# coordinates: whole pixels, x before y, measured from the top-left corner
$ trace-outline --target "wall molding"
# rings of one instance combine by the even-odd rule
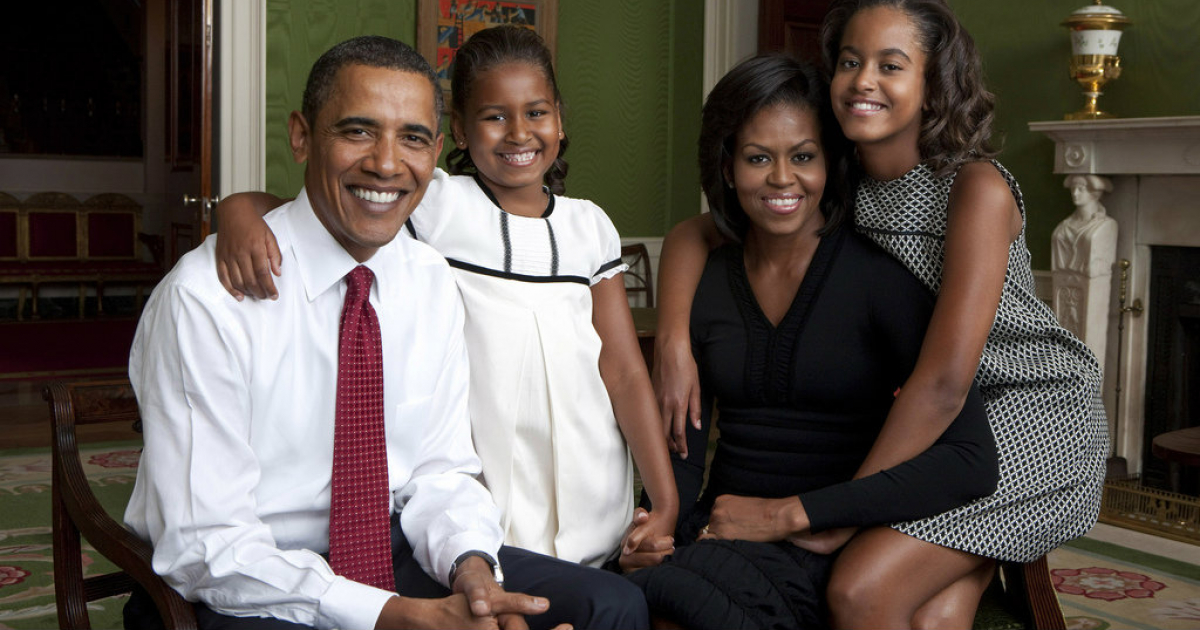
[[[220,102],[218,109],[219,119],[217,196],[224,197],[236,191],[264,190],[266,186],[265,152],[266,66],[266,0],[220,0],[220,22],[218,27]]]

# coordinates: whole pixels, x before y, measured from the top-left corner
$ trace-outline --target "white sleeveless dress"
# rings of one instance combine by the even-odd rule
[[[414,212],[409,226],[416,237],[437,249],[452,266],[466,310],[465,334],[471,368],[470,401],[473,435],[483,468],[483,479],[501,510],[506,544],[597,567],[615,553],[632,516],[632,468],[628,449],[616,421],[598,366],[601,341],[592,324],[591,285],[624,271],[617,231],[605,213],[592,202],[549,195],[546,215],[536,219],[503,212],[486,189],[471,176],[450,176],[438,169],[421,206]]]
[[[998,311],[976,375],[1000,454],[1000,479],[997,491],[991,496],[928,519],[893,525],[900,531],[929,542],[1003,560],[1027,562],[1090,530],[1099,513],[1108,447],[1108,426],[1100,395],[1102,380],[1100,366],[1087,346],[1059,324],[1049,307],[1036,296],[1023,225],[1019,238],[1010,246],[1007,272]],[[856,228],[902,262],[935,294],[939,290],[943,265],[949,193],[955,176],[940,178],[924,163],[898,179],[882,182],[865,177],[857,193],[855,216]],[[1024,220],[1026,207],[1014,177],[997,162],[992,162],[1008,183]]]

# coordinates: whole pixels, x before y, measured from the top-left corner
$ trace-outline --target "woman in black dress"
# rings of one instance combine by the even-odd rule
[[[784,56],[762,56],[741,63],[718,83],[705,103],[700,144],[701,179],[715,222],[727,243],[711,252],[695,297],[691,318],[692,346],[700,372],[703,428],[688,432],[690,458],[673,460],[681,504],[675,554],[658,566],[633,572],[658,619],[692,628],[797,628],[825,626],[823,600],[834,551],[826,546],[832,530],[908,520],[939,513],[993,492],[997,478],[996,450],[978,392],[973,389],[962,412],[934,446],[902,465],[854,480],[853,476],[877,437],[896,390],[913,368],[934,302],[932,294],[899,263],[846,227],[850,181],[845,140],[841,138],[822,84],[811,68]],[[715,408],[721,434],[703,492],[704,456]]]

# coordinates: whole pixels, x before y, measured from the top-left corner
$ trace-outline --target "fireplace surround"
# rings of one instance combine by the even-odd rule
[[[1117,261],[1129,260],[1125,313],[1120,307],[1122,269],[1113,269],[1106,356],[1100,358],[1105,372],[1104,402],[1107,409],[1115,454],[1126,458],[1131,471],[1145,471],[1155,476],[1165,469],[1149,455],[1149,441],[1164,423],[1187,422],[1183,426],[1200,426],[1200,417],[1164,419],[1163,405],[1187,392],[1169,392],[1148,379],[1169,373],[1172,366],[1159,364],[1165,359],[1151,359],[1150,322],[1160,311],[1171,310],[1153,299],[1151,281],[1153,260],[1179,248],[1200,248],[1200,116],[1077,121],[1030,122],[1030,130],[1044,134],[1055,142],[1055,173],[1065,177],[1074,174],[1094,174],[1111,178],[1114,190],[1103,200],[1110,216],[1118,222]],[[1200,408],[1192,407],[1189,413],[1200,416]],[[1156,320],[1156,327],[1175,326]],[[1193,393],[1200,383],[1191,383]]]

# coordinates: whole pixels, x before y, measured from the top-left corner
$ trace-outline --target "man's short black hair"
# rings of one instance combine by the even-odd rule
[[[425,76],[430,81],[434,92],[437,129],[441,129],[441,118],[444,106],[443,94],[433,69],[423,57],[407,44],[387,37],[373,35],[356,37],[338,44],[323,54],[314,64],[309,74],[302,101],[302,113],[310,127],[314,126],[317,114],[332,95],[337,74],[343,67],[353,64],[411,72]]]

